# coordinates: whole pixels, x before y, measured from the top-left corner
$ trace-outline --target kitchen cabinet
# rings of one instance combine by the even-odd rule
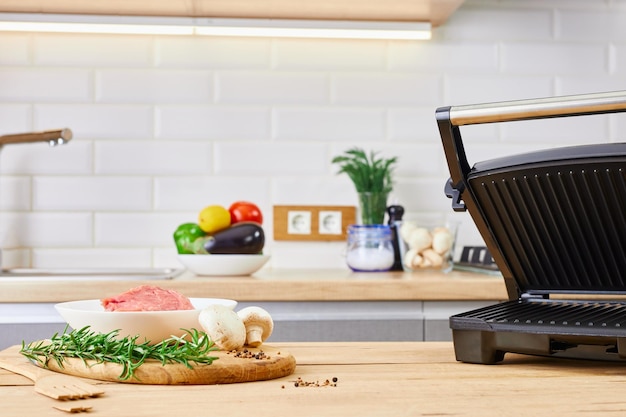
[[[349,270],[281,270],[265,269],[249,277],[199,277],[186,272],[172,279],[147,281],[122,281],[86,280],[78,282],[59,278],[34,280],[0,278],[0,349],[13,344],[44,338],[64,329],[65,324],[54,308],[56,302],[86,299],[97,299],[118,294],[142,283],[174,289],[189,297],[231,298],[239,302],[237,309],[252,305],[261,306],[270,312],[276,323],[272,341],[398,341],[451,340],[451,333],[448,327],[449,315],[492,304],[507,298],[503,279],[493,276],[456,271],[446,274],[439,271],[370,273],[355,273]]]
[[[448,326],[448,319],[450,315],[493,304],[487,301],[467,301],[461,302],[439,301],[434,302],[414,301],[360,301],[340,302],[316,301],[270,302],[240,302],[236,310],[253,305],[263,307],[271,313],[275,323],[275,327],[270,342],[338,342],[361,341],[451,341],[451,332]],[[0,350],[12,345],[47,338],[65,329],[65,323],[54,308],[54,303],[0,303]]]
[[[434,26],[442,25],[464,0],[321,0],[241,0],[237,1],[225,0],[57,0],[53,1],[43,0],[0,0],[0,12],[78,14],[124,15],[151,16],[253,18],[270,19],[370,20],[395,21],[420,21],[429,22]]]

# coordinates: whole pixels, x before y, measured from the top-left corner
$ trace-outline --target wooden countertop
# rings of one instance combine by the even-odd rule
[[[59,302],[83,299],[94,299],[118,294],[140,284],[149,284],[175,289],[189,297],[231,298],[242,302],[251,301],[364,301],[387,300],[448,300],[452,301],[471,300],[506,300],[507,296],[504,281],[501,277],[468,272],[454,271],[447,274],[434,271],[371,273],[355,273],[348,270],[320,270],[262,270],[248,277],[198,277],[188,273],[169,280],[145,281],[77,281],[58,279],[23,280],[18,278],[0,278],[0,302]]]
[[[622,415],[626,409],[626,398],[623,385],[626,363],[547,358],[508,354],[499,365],[476,365],[457,362],[450,342],[354,342],[350,343],[286,343],[273,345],[292,352],[298,362],[294,374],[280,379],[239,384],[186,386],[165,386],[104,383],[105,396],[88,400],[94,408],[89,415],[146,417],[171,416],[255,416],[288,417],[325,416],[394,417],[406,415],[417,416],[479,416],[483,417],[560,415],[570,416]],[[0,369],[0,400],[3,416],[60,416],[64,414],[52,408],[56,401],[35,393],[29,380]],[[337,386],[295,387],[293,381],[299,377],[310,382],[338,378]]]

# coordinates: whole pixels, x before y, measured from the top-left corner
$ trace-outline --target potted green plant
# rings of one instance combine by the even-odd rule
[[[372,151],[368,154],[361,148],[356,147],[346,151],[341,155],[333,158],[332,163],[340,166],[337,174],[346,173],[352,181],[358,194],[362,224],[382,224],[385,216],[388,196],[393,187],[392,173],[397,161],[397,157],[387,158],[377,158],[377,152]]]

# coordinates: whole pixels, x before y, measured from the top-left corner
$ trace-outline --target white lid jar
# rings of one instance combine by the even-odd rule
[[[377,272],[390,270],[394,263],[394,253],[391,228],[387,225],[377,224],[370,224],[368,225],[350,225],[348,228],[347,249],[346,256],[347,265],[354,271],[361,272]]]

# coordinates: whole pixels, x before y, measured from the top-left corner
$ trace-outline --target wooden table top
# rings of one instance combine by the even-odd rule
[[[102,385],[106,393],[100,398],[88,400],[93,407],[91,415],[147,417],[164,416],[251,416],[259,417],[332,416],[478,416],[485,417],[557,415],[568,416],[623,415],[626,410],[626,364],[622,363],[548,358],[508,354],[499,365],[479,365],[456,362],[451,342],[351,342],[345,343],[277,343],[272,345],[292,352],[297,362],[295,373],[287,377],[267,381],[222,385],[178,386],[160,386],[108,383]],[[0,401],[3,416],[60,416],[64,414],[52,408],[56,401],[35,393],[30,382],[24,378],[0,369]],[[336,386],[295,387],[293,381],[298,378],[310,382],[324,380],[338,378]]]
[[[41,280],[24,280],[0,277],[0,302],[58,302],[87,299],[97,299],[118,294],[138,285],[149,284],[174,289],[189,297],[230,298],[241,302],[254,301],[322,301],[433,300],[457,301],[464,300],[507,300],[507,295],[503,278],[499,276],[456,271],[447,274],[430,270],[410,272],[356,273],[349,270],[262,270],[248,277],[200,277],[187,273],[173,279],[150,281],[75,281],[52,278]]]

